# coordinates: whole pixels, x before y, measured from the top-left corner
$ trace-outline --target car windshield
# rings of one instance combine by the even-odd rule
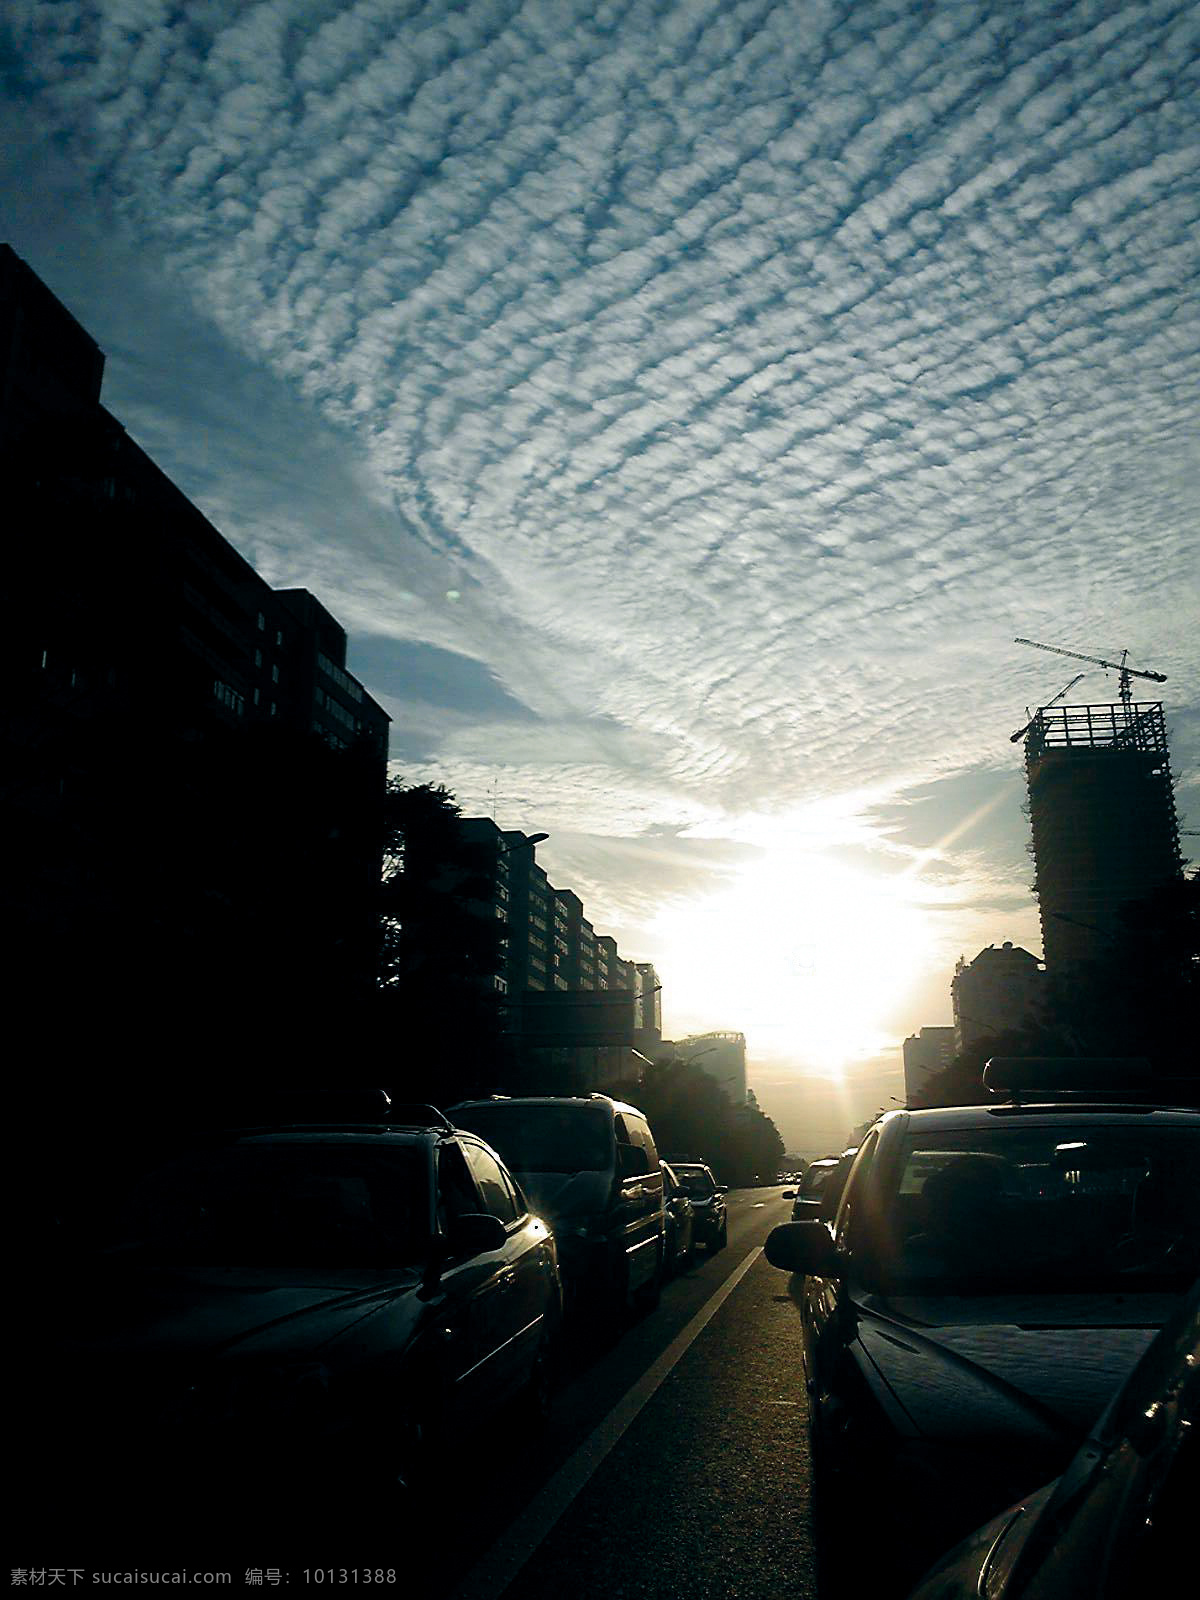
[[[704,1171],[698,1170],[677,1169],[680,1182],[690,1196],[702,1198],[711,1196],[715,1191],[715,1185],[711,1175]]]
[[[307,1145],[247,1146],[192,1154],[142,1177],[103,1221],[98,1233],[99,1248],[113,1253],[144,1252],[182,1265],[344,1267],[414,1264],[422,1260],[428,1240],[430,1205],[425,1167],[416,1149],[370,1150]]]
[[[1191,1129],[1063,1123],[1050,1128],[1006,1125],[968,1133],[910,1134],[899,1165],[897,1181],[878,1221],[878,1269],[886,1292],[941,1294],[1065,1290],[1116,1292],[1153,1288],[1186,1289],[1200,1271],[1200,1133]]]
[[[582,1171],[603,1171],[612,1169],[614,1141],[612,1115],[604,1106],[581,1104],[528,1104],[517,1102],[500,1102],[454,1109],[456,1123],[486,1139],[515,1173],[572,1173]]]

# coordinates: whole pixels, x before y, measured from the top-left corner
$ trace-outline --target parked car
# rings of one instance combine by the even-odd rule
[[[694,1245],[694,1209],[691,1199],[671,1166],[665,1162],[660,1162],[663,1175],[666,1236],[666,1260],[668,1272],[677,1272],[692,1256]]]
[[[829,1220],[834,1214],[857,1147],[851,1147],[838,1156],[821,1158],[810,1163],[796,1189],[785,1191],[782,1198],[793,1200],[792,1220],[822,1219]]]
[[[1111,1396],[1200,1271],[1200,1112],[1129,1093],[1070,1093],[1021,1081],[1021,1071],[992,1063],[987,1080],[998,1098],[984,1106],[888,1113],[867,1132],[854,1160],[833,1222],[788,1222],[772,1231],[765,1250],[772,1264],[805,1276],[797,1286],[823,1549],[827,1555],[845,1546],[841,1528],[873,1528],[871,1552],[855,1547],[859,1569],[872,1553],[885,1565],[873,1578],[856,1569],[854,1586],[885,1594],[910,1583],[949,1544],[1063,1469]]]
[[[570,1319],[575,1320],[598,1313],[611,1324],[631,1301],[639,1310],[651,1309],[658,1301],[667,1257],[663,1175],[651,1129],[641,1110],[600,1093],[582,1097],[495,1097],[462,1102],[450,1108],[457,1125],[475,1130],[503,1155],[538,1211],[554,1227]]]
[[[941,1560],[918,1585],[911,1600],[1136,1600],[1173,1593],[1187,1584],[1186,1571],[1194,1569],[1193,1525],[1200,1494],[1200,1280],[1177,1313],[1160,1332],[1061,1477],[1033,1492],[986,1524]]]
[[[409,1108],[409,1122],[296,1125],[208,1138],[139,1174],[85,1216],[70,1218],[58,1258],[26,1312],[30,1337],[20,1397],[31,1435],[20,1446],[26,1491],[38,1507],[58,1506],[60,1522],[86,1508],[113,1534],[182,1517],[205,1529],[352,1500],[365,1505],[415,1486],[439,1441],[512,1403],[539,1417],[548,1402],[563,1304],[554,1238],[492,1148],[430,1108]]]
[[[727,1242],[727,1186],[717,1184],[711,1170],[706,1164],[698,1162],[672,1162],[673,1169],[692,1202],[694,1217],[694,1236],[697,1243],[703,1243],[711,1253],[724,1248]]]

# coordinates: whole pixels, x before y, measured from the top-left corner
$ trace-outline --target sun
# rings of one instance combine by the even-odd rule
[[[654,924],[655,938],[671,976],[672,1005],[690,1016],[710,1017],[709,1026],[737,1027],[757,1054],[793,1060],[797,1065],[838,1079],[847,1063],[874,1055],[895,1044],[894,1016],[925,970],[932,942],[927,913],[917,902],[919,887],[910,874],[865,873],[820,850],[771,845],[727,887],[704,900],[663,910]]]

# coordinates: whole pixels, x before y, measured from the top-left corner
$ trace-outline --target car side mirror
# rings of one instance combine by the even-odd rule
[[[716,1192],[722,1194],[728,1194],[728,1185],[722,1184],[716,1185]]]
[[[795,1199],[797,1196],[797,1191],[793,1189],[788,1189],[783,1191],[781,1198],[785,1199]]]
[[[765,1246],[766,1259],[773,1266],[796,1273],[826,1277],[840,1277],[843,1271],[842,1259],[826,1226],[817,1220],[781,1223],[768,1236]]]
[[[501,1249],[505,1243],[507,1237],[504,1225],[498,1218],[490,1214],[468,1213],[454,1218],[449,1225],[447,1242],[450,1256],[469,1256]]]

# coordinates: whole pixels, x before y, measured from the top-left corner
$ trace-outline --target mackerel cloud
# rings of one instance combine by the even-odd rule
[[[119,216],[235,345],[288,381],[366,453],[404,549],[446,575],[422,614],[398,606],[395,570],[375,551],[343,552],[360,624],[473,654],[534,716],[508,731],[514,784],[542,785],[556,754],[581,825],[617,826],[607,810],[694,823],[700,814],[963,768],[1002,748],[1023,707],[1070,675],[1010,643],[1016,633],[1109,655],[1126,646],[1195,702],[1200,297],[1200,8],[1191,3],[743,3],[305,3],[17,3],[15,30],[29,104]],[[496,765],[485,731],[449,721],[439,761],[467,788]]]

